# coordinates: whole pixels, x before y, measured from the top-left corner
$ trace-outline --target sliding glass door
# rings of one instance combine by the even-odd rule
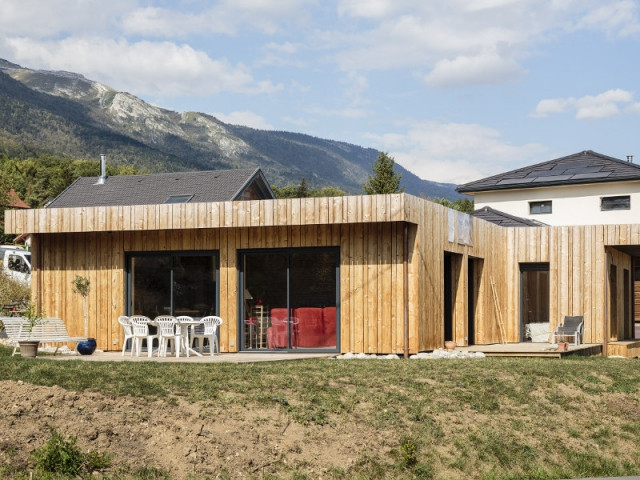
[[[241,314],[240,341],[242,350],[326,350],[335,351],[338,347],[338,285],[339,263],[338,249],[311,249],[267,250],[240,252]]]
[[[143,315],[153,318],[158,315],[166,314],[177,315],[188,315],[196,318],[216,314],[218,310],[218,255],[214,252],[193,252],[131,253],[127,255],[127,314]]]

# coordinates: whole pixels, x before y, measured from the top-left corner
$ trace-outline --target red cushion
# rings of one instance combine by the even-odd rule
[[[323,323],[322,308],[308,307],[302,307],[294,310],[294,316],[297,321],[298,347],[321,347],[324,343],[324,330]]]
[[[336,307],[324,307],[323,310],[324,339],[324,346],[329,347],[336,347]]]
[[[271,326],[267,330],[267,340],[268,348],[272,349],[279,348],[288,348],[288,334],[287,330],[288,324],[287,308],[273,308],[270,313]],[[295,347],[295,337],[292,335],[292,343]]]

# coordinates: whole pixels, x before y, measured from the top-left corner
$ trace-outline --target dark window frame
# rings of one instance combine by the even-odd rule
[[[546,201],[529,201],[529,208],[531,215],[546,214],[552,214],[552,203],[551,199]]]
[[[146,257],[161,256],[167,256],[171,258],[172,265],[171,280],[171,287],[173,288],[173,268],[175,257],[184,256],[199,256],[208,257],[213,256],[215,259],[215,280],[216,284],[215,301],[215,316],[220,314],[220,250],[170,250],[168,251],[135,251],[125,252],[125,306],[124,310],[126,315],[133,315],[130,310],[131,304],[131,283],[132,279],[131,262],[133,257],[148,256]],[[172,295],[171,304],[171,311],[174,308]]]
[[[237,274],[237,278],[238,282],[237,287],[238,294],[237,301],[237,340],[238,350],[244,353],[291,353],[316,352],[320,351],[329,353],[332,352],[339,352],[341,340],[340,334],[341,326],[341,307],[340,274],[341,270],[340,255],[340,248],[333,246],[328,246],[324,247],[300,247],[278,248],[261,248],[239,249],[237,253]],[[291,288],[289,275],[290,261],[290,256],[294,254],[315,253],[320,253],[323,252],[328,252],[336,254],[336,344],[335,348],[310,349],[304,348],[269,350],[271,349],[249,349],[245,344],[243,336],[244,320],[245,313],[244,308],[245,303],[244,292],[245,277],[243,257],[248,254],[250,255],[269,254],[282,254],[288,256],[287,265],[287,309],[290,310],[291,306]]]
[[[620,195],[618,196],[609,196],[600,198],[601,202],[600,207],[601,211],[606,211],[631,210],[631,200],[630,195]]]

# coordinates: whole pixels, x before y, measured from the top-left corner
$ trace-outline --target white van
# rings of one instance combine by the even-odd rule
[[[2,268],[3,272],[10,278],[21,282],[30,283],[31,279],[31,253],[28,251],[18,247],[19,248],[8,249],[7,246],[3,246],[4,254]]]
[[[0,262],[4,262],[4,256],[6,251],[18,250],[25,251],[25,250],[26,249],[21,246],[15,245],[0,245]]]

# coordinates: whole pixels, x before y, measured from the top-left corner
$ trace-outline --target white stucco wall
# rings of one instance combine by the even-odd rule
[[[519,217],[533,219],[551,225],[579,225],[640,223],[640,182],[617,182],[570,186],[533,188],[503,191],[479,192],[474,195],[475,207],[477,209],[487,206]],[[631,203],[631,210],[621,210],[601,211],[601,197],[630,195]],[[529,202],[552,201],[552,214],[530,214]]]

